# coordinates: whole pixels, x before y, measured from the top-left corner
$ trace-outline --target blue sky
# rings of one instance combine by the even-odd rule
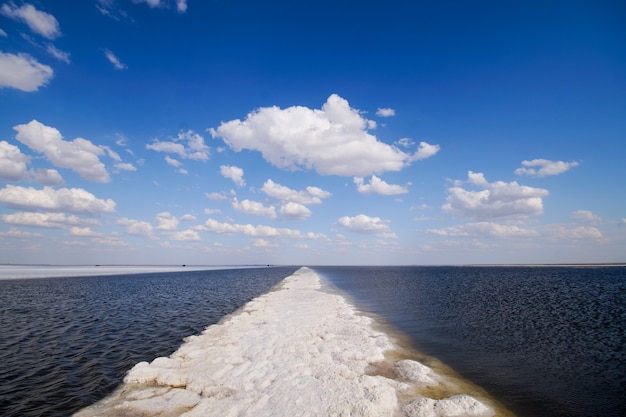
[[[115,264],[404,264],[621,262],[626,261],[626,34],[626,5],[617,1],[508,2],[492,1],[321,1],[306,3],[279,1],[92,0],[78,2],[0,1],[0,263]]]

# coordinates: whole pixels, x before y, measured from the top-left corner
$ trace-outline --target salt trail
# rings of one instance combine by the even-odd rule
[[[474,397],[457,393],[446,398],[428,398],[423,394],[433,387],[451,385],[429,367],[409,359],[393,361],[386,354],[398,349],[390,337],[372,327],[373,320],[358,313],[343,297],[321,290],[320,278],[312,269],[302,268],[285,280],[274,290],[255,299],[218,324],[209,327],[199,335],[188,337],[183,345],[168,358],[160,357],[149,363],[143,361],[129,371],[122,386],[110,397],[79,412],[74,416],[187,416],[372,416],[457,416],[486,417],[495,415],[493,409]],[[374,371],[382,365],[391,370],[384,374]]]

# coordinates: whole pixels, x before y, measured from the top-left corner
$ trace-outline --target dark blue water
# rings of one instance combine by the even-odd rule
[[[419,350],[440,359],[467,378],[484,388],[520,417],[543,416],[563,417],[626,416],[626,267],[315,267],[316,272],[321,273],[336,286],[350,294],[361,307],[381,316],[410,336]]]
[[[251,269],[207,271],[95,277],[0,280],[0,416],[67,416],[107,396],[121,381],[126,372],[136,363],[169,355],[181,345],[184,337],[196,334],[259,295],[266,292],[298,268],[282,267]]]

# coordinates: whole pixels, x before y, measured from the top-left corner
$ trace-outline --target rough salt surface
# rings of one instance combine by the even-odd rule
[[[372,329],[372,319],[359,314],[340,296],[321,291],[319,277],[310,269],[302,268],[283,281],[279,288],[253,300],[237,313],[218,324],[209,327],[200,335],[192,336],[171,356],[137,364],[124,379],[125,384],[111,397],[78,413],[77,416],[270,416],[465,416],[484,417],[495,415],[490,408],[470,396],[457,396],[438,401],[420,397],[406,403],[406,393],[418,387],[438,385],[442,379],[429,368],[412,360],[400,360],[394,365],[400,379],[396,380],[377,375],[367,375],[372,365],[386,360],[384,353],[397,348],[387,334]]]

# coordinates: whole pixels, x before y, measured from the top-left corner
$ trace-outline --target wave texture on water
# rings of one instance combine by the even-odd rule
[[[0,417],[65,417],[109,395],[121,382],[127,371],[138,362],[169,354],[179,347],[184,337],[201,332],[207,326],[218,321],[255,297],[267,291],[298,268],[291,267],[258,268],[154,273],[128,275],[0,280],[0,400]]]
[[[457,386],[434,372],[431,368],[410,359],[391,359],[388,353],[400,349],[388,335],[373,328],[372,319],[360,314],[341,296],[320,290],[320,277],[309,268],[301,268],[272,291],[256,298],[218,324],[209,327],[199,335],[188,337],[183,345],[171,356],[137,364],[124,378],[124,383],[112,396],[78,413],[75,417],[98,416],[256,416],[409,416],[465,416],[484,417],[496,415],[494,410],[482,401],[460,391]]]

